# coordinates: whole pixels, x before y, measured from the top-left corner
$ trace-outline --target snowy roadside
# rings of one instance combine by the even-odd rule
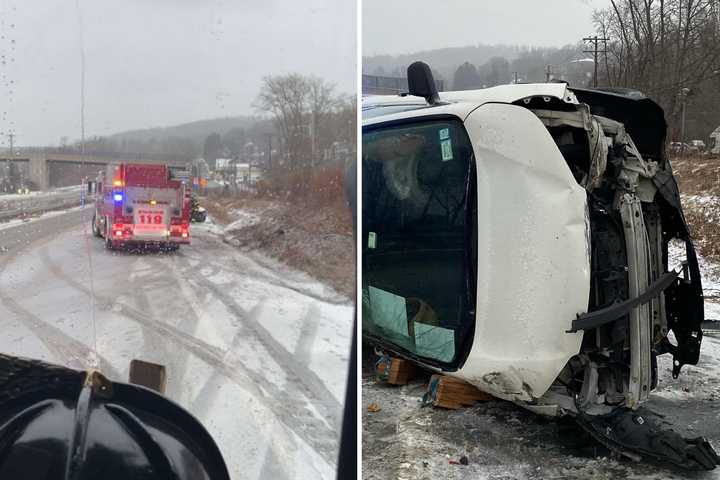
[[[56,211],[60,209],[65,209],[79,205],[81,201],[80,196],[81,186],[71,186],[48,191],[38,192],[31,192],[28,194],[10,194],[0,196],[0,222],[11,221],[19,217],[24,217],[31,215],[43,214],[50,211]]]
[[[263,200],[238,200],[223,203],[208,201],[202,204],[208,209],[213,226],[208,228],[217,234],[227,243],[234,246],[253,259],[268,268],[276,267],[279,262],[299,271],[290,281],[302,285],[310,285],[319,280],[333,289],[327,292],[327,301],[349,303],[354,296],[354,247],[349,213],[344,205],[305,208],[284,202]]]
[[[36,214],[23,218],[16,218],[0,223],[0,231],[6,229],[15,227],[22,224],[32,223],[46,218],[65,214],[71,212],[77,211],[87,207],[87,204],[85,207],[81,206],[78,206],[70,208],[65,208],[57,210],[46,210]]]

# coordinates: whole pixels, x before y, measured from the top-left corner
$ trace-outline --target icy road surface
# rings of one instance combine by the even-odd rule
[[[92,211],[76,209],[26,223],[10,225],[0,231],[0,351],[40,359],[80,369],[92,365],[94,341],[90,292],[93,288],[98,358],[101,370],[113,380],[127,381],[130,359],[137,358],[166,365],[168,376],[166,395],[188,409],[203,422],[218,443],[234,478],[334,478],[352,326],[352,309],[348,300],[300,273],[258,255],[243,254],[222,242],[207,226],[192,226],[193,244],[175,253],[106,252],[102,240],[92,237],[86,224]]]

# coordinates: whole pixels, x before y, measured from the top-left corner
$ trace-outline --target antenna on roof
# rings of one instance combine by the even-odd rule
[[[428,104],[435,105],[440,103],[440,99],[430,66],[423,62],[418,61],[411,64],[407,69],[407,75],[409,91],[409,95],[424,97]]]

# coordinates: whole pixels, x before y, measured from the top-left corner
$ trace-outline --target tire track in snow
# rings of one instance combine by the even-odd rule
[[[249,264],[244,266],[236,257],[237,251],[232,251],[233,255],[229,256],[232,263],[237,266],[239,272],[246,272],[249,266],[253,268],[251,278],[258,280],[263,280],[266,284],[274,286],[278,288],[288,290],[319,301],[335,305],[346,305],[352,301],[333,290],[333,295],[322,296],[309,289],[304,288],[300,285],[293,285],[283,280],[281,276],[276,273],[269,267],[248,255],[243,255],[243,260]],[[217,250],[231,248],[228,244],[217,239],[215,235],[212,234],[208,235],[198,235],[206,244],[211,244],[213,248]],[[207,264],[207,259],[198,254],[192,246],[185,250],[193,254],[184,257],[198,262]],[[227,265],[213,265],[216,271],[227,267]]]
[[[83,364],[80,368],[87,369],[93,367],[92,357],[95,356],[98,360],[100,370],[111,379],[120,380],[121,376],[106,359],[95,352],[85,344],[67,335],[56,327],[42,320],[24,308],[13,298],[7,295],[4,291],[0,291],[0,299],[5,307],[15,314],[15,317],[19,320],[43,343],[54,356],[56,361],[73,368],[79,368],[69,363],[72,360],[78,360]]]
[[[280,479],[293,478],[286,472],[293,471],[292,459],[298,449],[295,436],[289,433],[295,430],[273,430],[272,441],[267,447],[259,478],[275,478]],[[153,262],[166,270],[172,270],[172,279],[182,299],[192,314],[194,321],[190,321],[190,317],[185,317],[178,326],[182,331],[191,331],[200,322],[203,316],[203,302],[195,295],[196,291],[175,262],[162,262],[158,258]],[[219,387],[222,383],[223,373],[214,369],[212,374],[203,383],[189,408],[194,414],[202,418],[208,415],[207,411],[213,404],[220,391]],[[292,411],[287,411],[302,425],[314,425],[318,420],[316,411],[308,409],[305,402],[293,398],[296,392],[290,392],[279,386],[274,386],[272,397],[286,405],[292,406]],[[245,328],[238,322],[229,321],[236,328],[232,339],[226,343],[225,363],[234,364],[233,356],[237,353],[244,353],[255,348],[246,336]],[[256,384],[267,387],[268,376],[250,369],[248,373]],[[257,318],[261,313],[267,298],[260,298],[248,313],[249,318]],[[329,440],[334,443],[336,451],[339,447],[337,438],[333,437]],[[213,273],[221,273],[221,268],[212,268]],[[267,431],[273,425],[267,425],[263,430]],[[275,423],[283,423],[275,418]],[[278,438],[281,434],[285,438]],[[155,271],[161,270],[155,267]],[[242,359],[236,360],[242,363]]]
[[[96,358],[99,366],[108,377],[120,380],[121,376],[112,366],[109,361],[95,352],[87,345],[66,334],[60,329],[38,317],[25,308],[8,293],[8,289],[0,288],[0,299],[3,305],[7,307],[25,327],[29,329],[51,353],[57,362],[62,363],[70,359],[78,359],[87,368],[93,367],[92,357]],[[24,252],[39,248],[46,244],[59,234],[75,228],[77,224],[69,222],[59,227],[13,251],[10,255],[3,257],[0,262],[0,279],[5,272],[6,267]],[[65,217],[74,218],[78,213],[71,211],[72,215],[60,215],[50,218],[54,221],[48,223],[55,225],[58,218]],[[16,228],[23,229],[27,226],[20,226]],[[40,226],[46,222],[39,221]],[[33,228],[40,228],[37,224]],[[76,218],[81,221],[82,217]]]
[[[186,262],[185,272],[192,272],[194,282],[212,292],[225,306],[230,312],[236,316],[249,331],[271,354],[273,359],[286,373],[289,378],[296,378],[303,387],[304,394],[316,403],[327,407],[333,412],[342,412],[342,404],[334,396],[319,376],[306,365],[299,362],[297,357],[286,349],[280,342],[276,340],[268,330],[258,322],[257,318],[250,317],[246,311],[238,305],[235,299],[190,266],[183,257],[176,257],[175,261]],[[334,427],[339,428],[339,413],[331,419]]]
[[[302,439],[332,466],[336,465],[337,450],[339,445],[338,428],[329,428],[323,421],[310,413],[302,414],[307,410],[301,395],[293,395],[292,388],[288,389],[269,383],[264,376],[249,369],[238,359],[230,364],[226,363],[226,352],[219,348],[208,344],[166,323],[149,317],[144,313],[128,305],[96,293],[97,306],[104,310],[110,310],[134,321],[151,330],[162,338],[172,341],[204,361],[228,378],[249,391],[266,407],[273,412],[277,419]],[[61,270],[47,255],[44,260],[53,274],[77,290],[89,294],[89,289]]]

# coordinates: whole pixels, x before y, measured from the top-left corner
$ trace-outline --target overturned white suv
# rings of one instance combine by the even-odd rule
[[[665,428],[662,420],[642,405],[657,382],[657,355],[672,354],[675,378],[684,364],[697,364],[702,337],[703,295],[696,255],[681,208],[678,190],[665,150],[666,124],[661,107],[637,91],[579,90],[562,83],[507,85],[479,90],[438,93],[428,66],[418,61],[408,69],[409,95],[368,97],[363,100],[362,191],[362,251],[363,333],[366,341],[435,370],[462,378],[491,394],[546,415],[571,415],[602,444],[631,458],[651,457],[691,469],[712,469],[719,460],[705,439],[685,439]],[[687,260],[679,265],[668,265],[668,243],[684,242]]]

